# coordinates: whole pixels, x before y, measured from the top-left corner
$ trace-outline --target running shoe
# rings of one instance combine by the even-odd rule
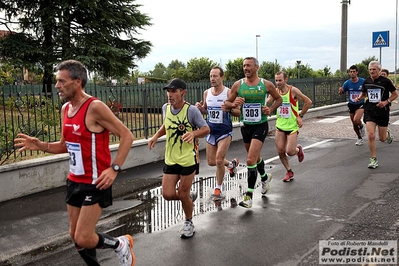
[[[133,266],[135,265],[135,261],[136,259],[132,249],[133,247],[134,242],[132,236],[128,235],[124,235],[126,236],[121,236],[117,238],[119,241],[119,246],[115,251],[119,259],[120,263],[121,266]]]
[[[272,180],[272,175],[271,173],[269,174],[265,174],[267,175],[267,179],[265,181],[261,181],[262,188],[261,190],[261,194],[263,194],[263,195],[269,192],[270,188],[270,183]]]
[[[247,208],[251,208],[252,206],[252,199],[249,195],[245,195],[244,198],[244,200],[239,203],[239,206]]]
[[[223,199],[222,198],[222,194],[220,189],[219,188],[215,188],[214,190],[214,194],[213,192],[212,197],[214,201],[219,200]]]
[[[370,163],[368,164],[368,168],[370,168],[374,169],[378,167],[378,162],[377,158],[370,158]]]
[[[298,145],[297,147],[299,150],[297,156],[298,154],[298,161],[301,162],[304,160],[304,154],[303,149],[301,145]]]
[[[189,238],[193,236],[195,232],[195,228],[193,222],[191,221],[184,221],[184,223],[182,227],[179,232],[181,238]]]
[[[192,191],[191,193],[190,191],[190,199],[191,197],[193,204],[194,202],[197,198],[198,197],[198,193],[196,191]]]
[[[235,208],[237,206],[237,202],[235,198],[231,198],[230,201],[231,206],[230,204],[231,209],[232,208]]]
[[[393,142],[393,138],[394,138],[392,134],[391,135],[391,131],[390,128],[387,128],[387,138],[386,140],[388,144],[391,144]]]
[[[182,227],[179,232],[181,238],[189,238],[193,236],[195,232],[195,228],[192,222],[193,221],[184,221],[184,223]]]
[[[219,212],[220,211],[223,210],[221,203],[221,200],[216,200],[214,201],[215,205],[215,206]]]
[[[233,158],[231,162],[232,162],[233,166],[232,168],[228,167],[227,166],[228,172],[229,170],[230,177],[234,177],[237,172],[237,167],[239,163],[239,160],[237,158]]]
[[[356,143],[354,144],[357,146],[361,146],[363,143],[363,139],[357,139]]]
[[[283,182],[289,182],[294,179],[294,173],[290,171],[288,171],[283,179]]]
[[[365,126],[363,123],[361,128],[359,128],[359,130],[362,138],[363,137],[365,136]]]

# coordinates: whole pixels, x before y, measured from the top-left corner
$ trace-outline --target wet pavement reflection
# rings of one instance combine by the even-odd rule
[[[180,201],[166,201],[162,196],[162,186],[157,186],[141,193],[138,196],[142,203],[119,217],[115,222],[115,227],[107,232],[113,235],[145,233],[151,233],[164,230],[176,224],[181,223],[184,219],[184,213]],[[241,166],[234,177],[230,177],[228,173],[225,175],[222,192],[223,196],[221,200],[215,201],[212,196],[214,188],[216,184],[216,176],[211,176],[207,177],[201,176],[196,176],[192,187],[192,191],[197,191],[198,197],[194,204],[194,217],[201,215],[207,212],[217,211],[221,211],[228,208],[235,208],[242,199],[247,189],[247,172],[245,164]],[[260,187],[260,179],[258,175],[257,186],[254,188]],[[266,171],[272,167],[266,166]]]

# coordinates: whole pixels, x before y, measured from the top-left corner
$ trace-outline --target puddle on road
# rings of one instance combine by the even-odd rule
[[[166,201],[162,196],[162,188],[159,186],[141,193],[137,196],[142,200],[142,203],[124,216],[119,217],[117,222],[118,226],[109,231],[110,234],[115,235],[143,233],[150,233],[164,230],[174,225],[182,222],[185,217],[180,201]],[[235,177],[231,177],[227,173],[224,179],[223,186],[223,192],[224,198],[217,204],[212,200],[211,195],[216,184],[216,180],[215,176],[207,177],[198,177],[196,176],[192,187],[192,191],[197,191],[198,197],[194,204],[194,217],[203,214],[207,212],[218,211],[236,206],[243,198],[243,196],[247,190],[247,172],[245,168],[238,171]],[[258,173],[257,186],[254,188],[260,187],[260,178]],[[268,170],[274,167],[266,165],[264,169]]]

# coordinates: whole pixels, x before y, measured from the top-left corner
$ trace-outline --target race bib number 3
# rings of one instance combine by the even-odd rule
[[[79,143],[75,143],[67,142],[66,144],[67,148],[70,158],[69,162],[70,164],[70,172],[74,174],[75,175],[84,175],[85,173],[83,165],[83,161],[81,147]]]
[[[243,104],[242,110],[243,112],[243,121],[246,122],[260,122],[261,120],[261,104],[259,103],[251,103],[247,104]]]

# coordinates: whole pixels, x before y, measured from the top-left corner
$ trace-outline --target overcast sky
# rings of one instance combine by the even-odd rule
[[[205,57],[219,63],[224,67],[227,62],[238,58],[256,55],[256,39],[258,39],[258,61],[278,62],[283,67],[294,67],[297,60],[301,60],[303,64],[307,64],[314,70],[322,69],[326,66],[330,67],[333,73],[340,68],[340,56],[342,7],[341,0],[281,0],[277,1],[253,0],[242,1],[234,0],[204,0],[198,1],[176,0],[136,0],[136,3],[141,4],[140,11],[148,15],[152,20],[153,25],[143,32],[140,38],[151,41],[153,45],[151,53],[144,59],[137,63],[141,72],[152,70],[156,64],[160,62],[167,66],[171,61],[176,59],[185,63],[192,58]],[[372,48],[372,32],[389,31],[389,46],[381,49],[383,67],[393,71],[395,67],[396,14],[396,0],[351,0],[348,10],[348,47],[347,68],[371,56],[380,57],[380,48]]]

